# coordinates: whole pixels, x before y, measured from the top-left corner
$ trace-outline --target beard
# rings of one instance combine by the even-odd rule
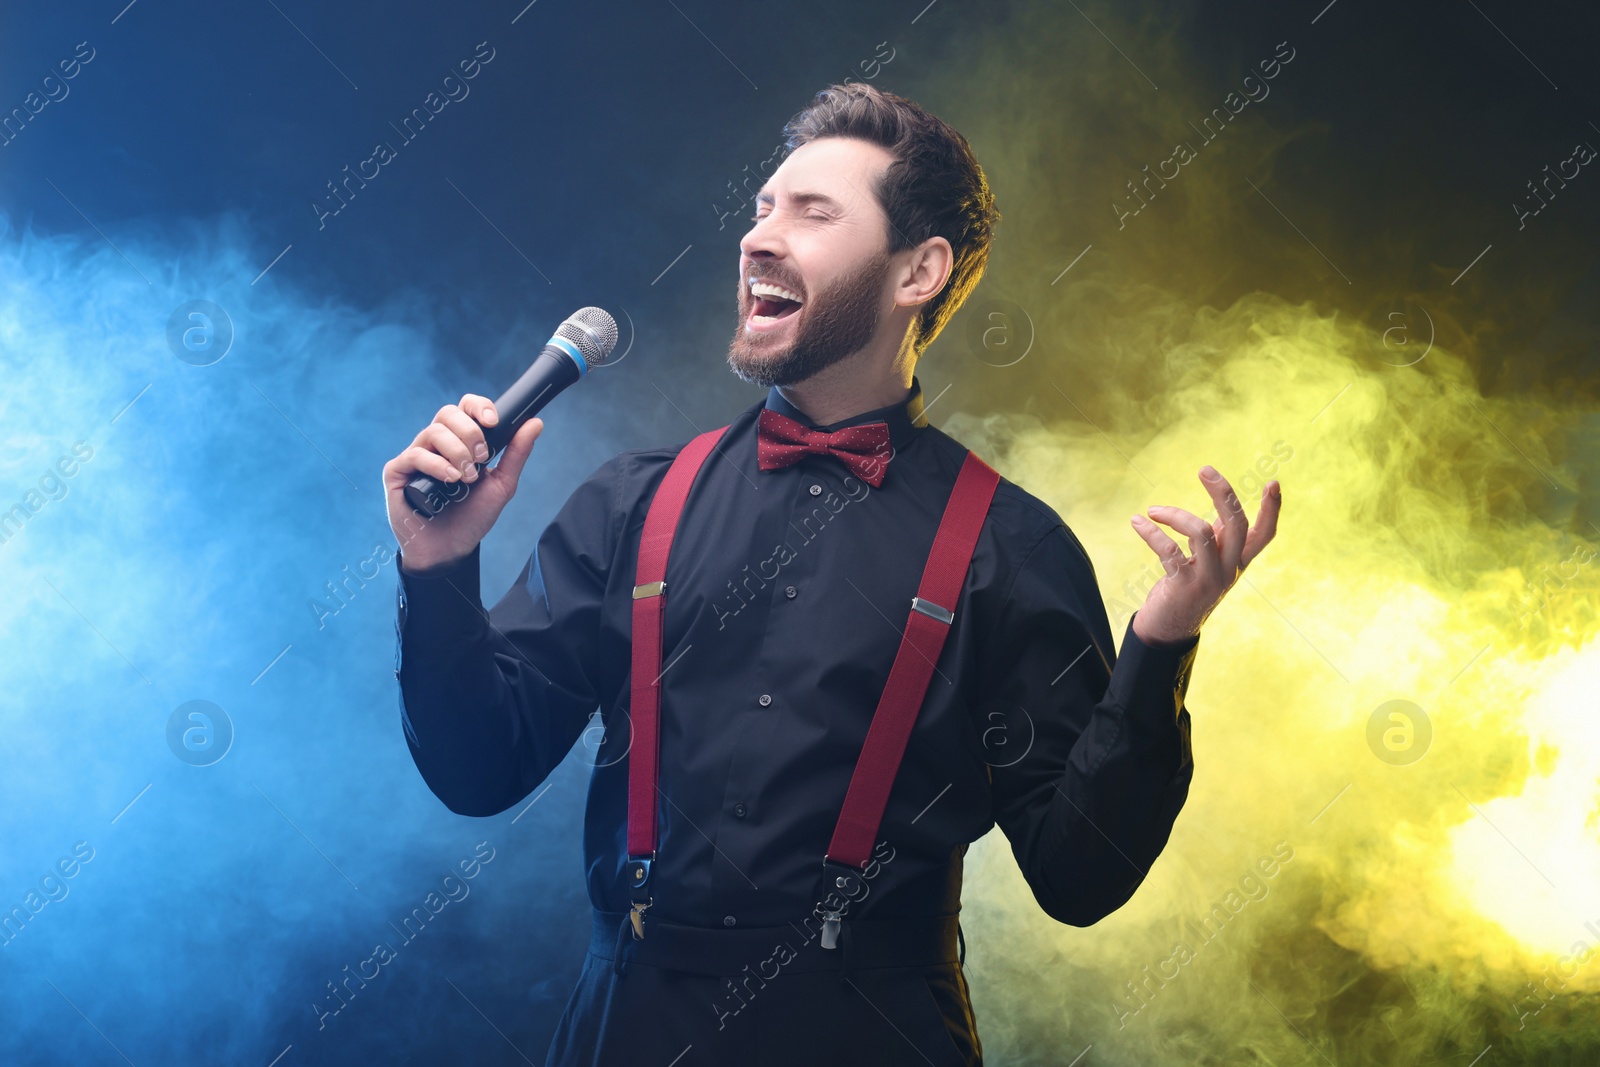
[[[753,303],[746,277],[741,276],[737,295],[740,315],[727,355],[729,367],[745,382],[764,387],[792,385],[801,382],[859,352],[872,341],[880,325],[883,284],[889,268],[889,255],[879,252],[859,268],[811,297],[790,316],[798,320],[788,328],[795,334],[787,348],[767,334],[749,334],[744,327]],[[782,274],[768,274],[775,282],[793,288]]]

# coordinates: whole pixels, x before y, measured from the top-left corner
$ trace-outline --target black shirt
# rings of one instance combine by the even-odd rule
[[[651,917],[697,926],[778,925],[810,914],[820,866],[965,447],[926,421],[918,383],[907,401],[818,429],[885,419],[894,449],[881,486],[873,489],[831,456],[807,456],[790,467],[760,472],[756,460],[757,404],[741,413],[694,483],[670,553],[663,638],[659,834]],[[1192,779],[1188,713],[1183,703],[1198,637],[1173,647],[1147,646],[1128,628],[1118,657],[1091,564],[1081,545],[1051,507],[1002,478],[985,521],[943,651],[904,755],[877,839],[895,850],[853,912],[859,918],[955,913],[958,909],[965,848],[998,822],[1041,908],[1060,922],[1087,926],[1124,904],[1164,846]],[[682,444],[621,452],[578,487],[545,530],[515,583],[486,615],[479,596],[479,552],[425,575],[400,574],[397,669],[407,743],[427,784],[455,813],[496,815],[530,795],[582,737],[592,765],[584,837],[589,896],[596,908],[627,910],[625,877],[631,594],[645,509]],[[763,405],[815,427],[774,388]]]

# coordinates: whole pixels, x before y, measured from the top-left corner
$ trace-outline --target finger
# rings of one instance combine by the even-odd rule
[[[482,427],[458,405],[449,405],[436,415],[435,421],[449,428],[467,447],[477,462],[487,462],[490,458],[489,451]]]
[[[464,394],[459,404],[460,409],[483,426],[492,426],[498,423],[498,413],[489,399],[479,394]]]
[[[1161,560],[1166,575],[1170,577],[1175,575],[1185,560],[1184,551],[1154,522],[1145,516],[1136,514],[1131,517],[1131,522],[1136,531],[1156,553]]]
[[[1166,524],[1188,536],[1191,554],[1202,577],[1219,585],[1224,585],[1221,562],[1218,551],[1217,535],[1210,523],[1184,509],[1163,505],[1155,505],[1147,510],[1152,519]]]
[[[418,445],[412,445],[384,466],[385,486],[392,492],[402,491],[407,483],[418,473],[429,475],[440,481],[453,483],[460,480],[461,472],[451,466],[445,458],[432,450]]]
[[[1264,488],[1257,517],[1247,536],[1240,562],[1241,568],[1247,566],[1262,551],[1275,535],[1281,507],[1281,486],[1275,479]]]
[[[432,420],[421,428],[413,439],[412,444],[426,447],[430,439],[432,426],[445,420],[451,411],[458,409],[456,405],[444,405],[436,413]]]
[[[1208,465],[1200,471],[1200,479],[1212,498],[1218,512],[1218,523],[1213,528],[1218,537],[1220,562],[1223,574],[1231,577],[1237,573],[1248,529],[1248,524],[1241,504],[1227,479],[1212,466]]]
[[[431,448],[440,454],[454,466],[467,482],[476,480],[478,473],[471,453],[467,445],[445,423],[435,422],[427,426],[421,446]]]
[[[544,425],[541,418],[533,417],[520,426],[502,453],[493,473],[497,479],[504,478],[508,494],[514,493],[524,466]]]

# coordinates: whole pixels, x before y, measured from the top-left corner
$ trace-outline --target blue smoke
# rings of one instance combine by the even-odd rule
[[[6,848],[0,874],[0,1062],[134,1062],[267,1062],[292,1044],[294,1062],[449,1061],[467,1049],[516,1046],[536,1062],[582,958],[583,900],[578,830],[588,766],[575,753],[531,809],[481,821],[450,815],[417,776],[402,737],[393,669],[394,542],[384,517],[379,471],[447,398],[500,386],[440,363],[432,309],[415,294],[363,312],[257,275],[263,260],[234,217],[171,242],[134,227],[115,235],[43,236],[5,224],[0,246],[0,365],[5,448],[0,451],[0,641],[7,772],[0,781]],[[593,429],[599,397],[575,388],[537,454],[518,500],[487,549],[485,596],[492,604],[569,488],[618,445]],[[195,299],[211,302],[210,334],[184,317],[170,342],[168,318]],[[222,323],[231,322],[231,347],[218,352]]]

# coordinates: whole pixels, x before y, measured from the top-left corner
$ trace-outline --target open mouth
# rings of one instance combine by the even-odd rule
[[[749,290],[752,298],[749,325],[755,328],[765,328],[794,315],[803,305],[802,297],[792,291],[765,281],[755,281],[750,284]]]

